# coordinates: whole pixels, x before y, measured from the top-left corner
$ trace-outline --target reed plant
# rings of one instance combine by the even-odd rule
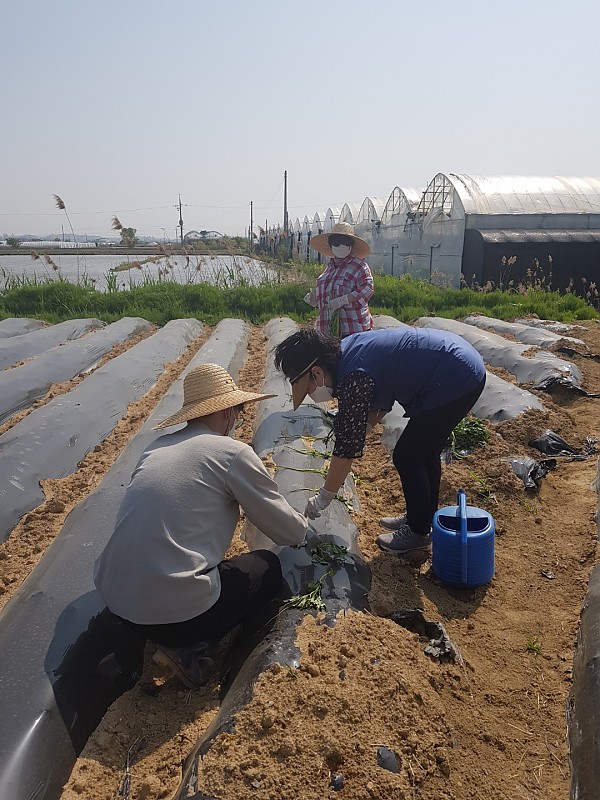
[[[66,217],[73,237],[74,244],[76,244],[76,237],[74,231],[67,209],[66,205],[62,198],[59,195],[55,194],[53,196],[55,203],[56,207],[60,210],[64,211]],[[77,282],[79,282],[80,276],[80,267],[79,254],[77,254]]]

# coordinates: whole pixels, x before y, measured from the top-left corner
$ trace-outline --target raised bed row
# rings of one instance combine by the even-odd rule
[[[119,502],[141,452],[157,434],[151,428],[180,406],[183,374],[120,456],[99,487],[69,515],[59,536],[0,616],[0,712],[5,723],[0,727],[0,796],[18,800],[58,797],[79,751],[113,700],[138,680],[143,648],[104,623],[101,603],[92,583],[92,564],[110,536]],[[32,413],[0,438],[0,468],[4,477],[0,490],[0,535],[7,536],[21,516],[44,500],[38,481],[73,473],[82,457],[111,431],[130,403],[145,393],[161,374],[165,362],[174,360],[202,327],[197,321],[181,320],[170,324],[89,376],[72,391]],[[308,402],[292,413],[288,385],[274,368],[270,353],[263,390],[277,396],[258,405],[254,446],[259,455],[272,457],[280,490],[301,511],[311,490],[321,486],[322,477],[301,470],[322,465],[321,457],[306,453],[306,440],[319,450],[330,424],[322,411]],[[600,776],[597,705],[589,701],[600,692],[595,664],[600,656],[598,576],[594,570],[582,622],[569,716],[573,773],[573,798],[593,798]],[[301,613],[290,611],[280,616],[276,626],[257,644],[225,696],[218,718],[190,755],[178,796],[182,800],[194,784],[199,758],[219,732],[231,724],[235,712],[250,699],[252,684],[262,670],[276,659],[294,662],[294,630]],[[357,534],[345,505],[335,501],[314,525],[317,532],[349,548],[345,565],[324,582],[323,596],[331,619],[341,607],[366,608],[369,576],[356,545]],[[453,329],[474,343],[489,364],[513,369],[519,384],[556,380],[579,386],[578,370],[550,354],[532,359],[521,355],[526,346],[465,324],[423,318],[420,323]],[[246,358],[248,328],[240,320],[224,320],[185,370],[209,361],[220,364],[236,378]],[[520,387],[488,374],[488,385],[476,413],[493,421],[516,416],[529,408],[542,408],[538,398]],[[305,549],[277,548],[257,530],[245,530],[249,548],[269,546],[279,553],[288,590],[293,594],[322,574]],[[296,327],[289,319],[276,319],[265,327],[270,351]],[[398,407],[385,418],[384,437],[390,450],[401,432],[402,409]],[[4,336],[15,342],[45,330]],[[378,319],[380,327],[403,324],[389,318]],[[356,502],[351,484],[347,486],[348,500]]]

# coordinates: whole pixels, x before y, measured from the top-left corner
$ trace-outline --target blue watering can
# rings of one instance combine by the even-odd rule
[[[473,506],[468,506],[465,491],[460,488],[457,499],[458,505],[444,507],[435,512],[432,525],[432,570],[442,582],[452,586],[464,588],[474,588],[488,583],[494,575],[494,556],[495,526],[493,518],[487,511]]]

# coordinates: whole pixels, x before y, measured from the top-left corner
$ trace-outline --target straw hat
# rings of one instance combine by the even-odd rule
[[[226,370],[217,364],[207,363],[194,368],[185,376],[183,385],[184,391],[183,406],[179,411],[158,424],[157,429],[163,428],[201,417],[209,414],[245,403],[253,402],[273,397],[273,394],[259,394],[240,390]]]
[[[369,244],[364,240],[354,234],[353,226],[349,223],[339,222],[334,225],[331,231],[314,236],[310,241],[310,247],[322,254],[333,257],[333,253],[329,244],[329,237],[335,234],[347,236],[353,239],[352,255],[361,258],[367,257],[371,251]]]

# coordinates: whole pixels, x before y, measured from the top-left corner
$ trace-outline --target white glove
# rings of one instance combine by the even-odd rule
[[[304,301],[305,302],[313,307],[317,307],[316,294],[315,292],[316,291],[312,290],[306,294],[303,299]]]
[[[352,295],[346,294],[330,299],[327,304],[329,310],[334,311],[344,306],[352,304],[353,300]]]
[[[320,517],[320,512],[327,508],[335,496],[335,493],[321,488],[318,494],[311,497],[308,501],[304,512],[305,516],[312,520]]]

